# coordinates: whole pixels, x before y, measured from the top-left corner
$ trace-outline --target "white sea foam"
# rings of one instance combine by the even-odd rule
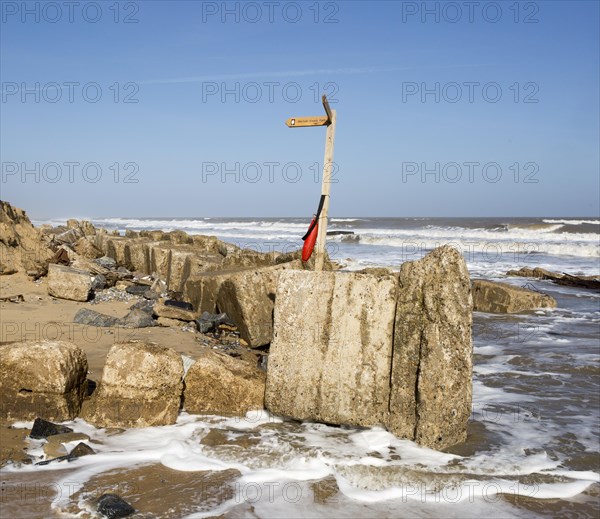
[[[599,235],[591,233],[564,233],[547,235],[529,231],[511,231],[501,234],[485,230],[467,231],[453,233],[448,230],[439,230],[415,233],[411,230],[397,230],[392,233],[375,230],[361,232],[360,243],[372,245],[402,248],[406,254],[416,250],[431,250],[441,245],[448,244],[455,246],[459,251],[469,254],[479,254],[492,259],[504,254],[521,258],[528,254],[544,253],[559,256],[600,257]]]
[[[556,224],[577,225],[587,224],[596,225],[600,225],[600,220],[596,220],[566,219],[543,219],[544,223]]]
[[[283,421],[263,412],[238,420],[219,417],[199,417],[183,413],[175,425],[128,430],[120,434],[108,435],[104,429],[97,429],[80,419],[65,423],[91,436],[97,455],[80,458],[70,463],[56,463],[43,466],[7,466],[3,470],[9,472],[49,472],[70,469],[57,483],[58,489],[77,480],[81,486],[95,476],[109,470],[159,462],[176,471],[219,471],[236,468],[241,474],[236,483],[237,492],[251,485],[283,485],[287,482],[301,483],[333,476],[344,498],[360,502],[377,503],[398,500],[405,503],[411,501],[437,506],[452,503],[487,499],[496,494],[528,495],[537,499],[556,499],[576,496],[598,480],[598,474],[592,471],[570,471],[559,468],[560,462],[542,453],[526,456],[515,446],[531,441],[527,433],[520,431],[514,447],[510,443],[494,451],[466,458],[421,447],[407,440],[400,440],[381,428],[362,429],[338,428],[317,424],[291,425],[292,430],[288,431]],[[233,427],[241,431],[250,429],[262,439],[254,449],[255,458],[250,465],[246,456],[236,458],[233,450],[224,458],[198,441],[212,428],[229,430]],[[519,482],[518,478],[535,474],[557,476],[557,482],[530,486]],[[212,510],[212,514],[224,512],[240,504],[239,496]],[[59,511],[67,504],[70,496],[59,495],[52,505]],[[40,453],[39,442],[33,442],[29,453]],[[489,425],[501,431],[506,424],[491,421]],[[271,424],[280,424],[283,428],[275,434]],[[21,422],[16,427],[31,427],[31,422]],[[397,453],[397,460],[389,458],[391,452]],[[203,511],[189,517],[204,517]],[[377,458],[371,455],[374,451],[381,453]]]

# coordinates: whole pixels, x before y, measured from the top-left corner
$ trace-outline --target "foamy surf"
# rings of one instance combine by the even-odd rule
[[[433,511],[460,504],[484,508],[488,505],[497,505],[501,495],[521,496],[536,499],[567,499],[578,495],[600,480],[596,471],[567,471],[543,452],[526,457],[521,449],[508,445],[500,449],[490,446],[491,451],[470,457],[434,451],[395,437],[381,428],[361,429],[308,423],[286,422],[263,411],[236,418],[181,414],[175,425],[129,430],[115,434],[94,427],[79,419],[64,423],[90,436],[89,444],[96,450],[97,455],[80,458],[70,463],[61,462],[42,466],[6,466],[4,472],[58,472],[56,488],[71,488],[71,493],[60,492],[52,503],[53,510],[64,515],[72,503],[73,495],[95,477],[119,468],[126,469],[151,463],[159,463],[175,471],[200,472],[238,471],[240,475],[231,482],[235,495],[215,509],[193,512],[186,517],[205,517],[228,513],[248,504],[273,504],[275,489],[294,488],[296,501],[304,500],[309,516],[323,517],[314,501],[311,509],[309,483],[331,478],[335,479],[340,504],[360,502],[386,506],[388,510],[396,506],[408,505],[410,512],[419,517],[423,505],[431,506]],[[202,443],[212,429],[241,438],[251,436],[258,441],[250,451],[236,448],[235,444],[215,445]],[[28,454],[41,455],[40,442],[32,441]],[[79,510],[93,510],[83,497],[78,502]],[[14,427],[31,427],[32,423],[20,422]],[[512,507],[505,502],[501,509],[510,513]],[[269,507],[261,517],[274,517]],[[487,425],[495,426],[494,420],[481,420]],[[252,499],[248,499],[249,488],[254,492]],[[280,494],[283,504],[287,495]],[[74,481],[81,488],[73,488]]]

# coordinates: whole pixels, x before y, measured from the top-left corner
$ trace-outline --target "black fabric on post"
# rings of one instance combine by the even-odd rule
[[[309,228],[305,235],[301,238],[304,242],[308,237],[317,223],[319,219],[319,217],[323,207],[326,195],[321,195],[321,196],[317,212],[313,222],[312,223]]]

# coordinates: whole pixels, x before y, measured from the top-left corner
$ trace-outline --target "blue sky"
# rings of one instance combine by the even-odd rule
[[[1,198],[26,209],[33,218],[128,216],[310,216],[318,203],[325,128],[289,129],[283,123],[290,116],[323,115],[318,93],[326,91],[338,113],[335,152],[336,172],[329,213],[334,216],[599,216],[599,2],[590,2],[360,2],[202,2],[198,1],[84,2],[2,2],[1,45]]]

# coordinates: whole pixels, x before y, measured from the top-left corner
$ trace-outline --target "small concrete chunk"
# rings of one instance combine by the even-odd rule
[[[58,298],[77,301],[87,301],[89,297],[92,285],[91,275],[88,272],[56,264],[49,264],[48,269],[47,286],[48,294]]]
[[[173,350],[153,343],[141,341],[130,341],[116,344],[109,351],[103,372],[102,379],[84,412],[84,418],[95,425],[103,427],[142,427],[158,425],[167,425],[175,423],[179,411],[183,387],[183,362],[180,354]]]
[[[89,436],[82,433],[67,432],[69,433],[56,434],[48,437],[48,441],[43,446],[43,450],[47,458],[48,459],[61,457],[67,455],[67,449],[63,444],[80,440],[89,440]]]
[[[153,309],[154,314],[160,317],[163,317],[171,319],[176,319],[187,322],[191,321],[195,321],[198,317],[198,313],[194,311],[184,309],[176,306],[166,305],[163,300],[155,302]]]

